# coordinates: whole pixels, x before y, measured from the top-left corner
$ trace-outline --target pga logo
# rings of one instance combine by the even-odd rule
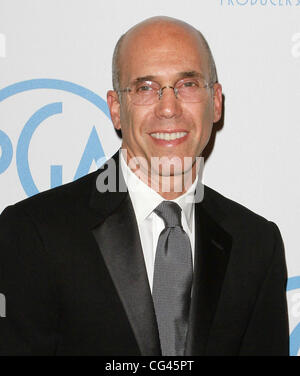
[[[295,276],[288,279],[287,290],[288,309],[289,315],[290,337],[290,355],[295,356],[300,355],[300,276]]]
[[[44,189],[51,188],[61,185],[65,181],[76,180],[89,172],[93,164],[98,168],[106,159],[105,145],[107,153],[118,148],[120,141],[111,124],[109,112],[106,102],[97,94],[79,85],[67,81],[52,79],[34,79],[16,83],[0,90],[0,175],[6,173],[5,179],[6,185],[9,177],[13,185],[19,178],[22,188],[28,197],[39,193],[38,185]],[[11,165],[14,161],[17,175],[11,171]]]

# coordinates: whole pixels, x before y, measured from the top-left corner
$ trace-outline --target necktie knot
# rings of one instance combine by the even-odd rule
[[[155,210],[154,208],[154,212],[160,217],[164,220],[165,226],[166,227],[171,227],[182,226],[181,219],[181,210],[182,210],[178,204],[174,202],[170,201],[162,201],[160,205],[159,204]]]

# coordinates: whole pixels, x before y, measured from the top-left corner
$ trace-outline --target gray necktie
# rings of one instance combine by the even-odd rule
[[[188,236],[182,228],[181,219],[181,209],[178,204],[170,201],[164,201],[153,211],[164,220],[165,228],[161,233],[158,240],[155,261],[152,293],[159,332],[162,354],[167,356],[171,355],[176,356],[184,355],[185,344],[188,326],[188,321],[193,271],[192,266],[192,257],[190,241]]]

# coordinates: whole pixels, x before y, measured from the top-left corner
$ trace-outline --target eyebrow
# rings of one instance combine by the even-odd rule
[[[201,78],[204,79],[204,75],[200,72],[198,72],[193,70],[191,71],[186,71],[180,72],[176,74],[177,78],[177,79],[181,79],[187,77]],[[153,75],[148,75],[144,76],[138,77],[132,81],[132,84],[137,84],[141,82],[148,81],[157,81],[158,77]]]
[[[201,72],[193,71],[186,71],[178,73],[178,77],[180,78],[191,77],[200,78],[204,79],[205,78],[203,74]]]
[[[138,77],[132,81],[132,84],[135,84],[146,81],[155,81],[156,77],[157,76],[152,75],[148,75],[146,76]]]

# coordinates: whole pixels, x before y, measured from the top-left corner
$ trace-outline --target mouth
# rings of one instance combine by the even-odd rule
[[[158,140],[167,141],[171,141],[180,140],[187,136],[187,132],[157,132],[153,133],[150,133],[150,136],[155,139]]]

